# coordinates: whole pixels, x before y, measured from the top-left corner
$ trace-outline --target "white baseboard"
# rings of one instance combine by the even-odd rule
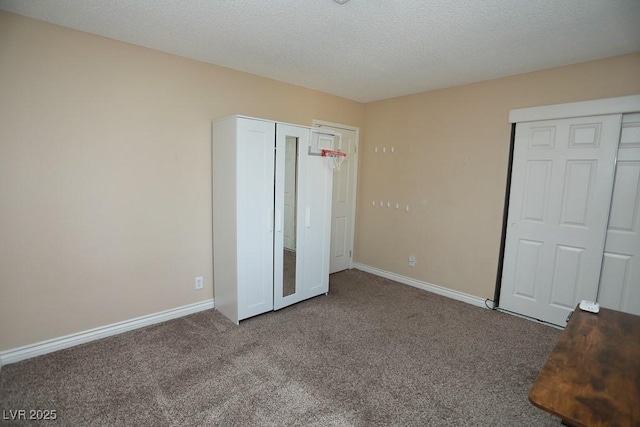
[[[485,304],[485,299],[472,295],[450,289],[397,274],[359,263],[353,263],[353,268],[395,281],[407,285],[460,301],[476,306],[484,308],[488,308]]]
[[[0,366],[13,363],[92,341],[129,331],[140,328],[214,308],[214,299],[204,301],[187,305],[164,311],[151,314],[68,335],[0,352]]]

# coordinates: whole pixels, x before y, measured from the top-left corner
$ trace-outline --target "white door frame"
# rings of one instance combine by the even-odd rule
[[[356,223],[355,224],[356,216],[357,194],[358,168],[358,158],[359,136],[359,127],[326,121],[317,119],[312,119],[312,127],[320,127],[324,126],[341,129],[355,131],[356,137],[355,143],[356,147],[354,155],[354,160],[353,164],[354,170],[354,178],[351,190],[354,197],[354,201],[351,214],[352,228],[350,237],[349,235],[351,251],[349,259],[349,269],[353,268],[353,258],[355,247],[354,248]]]
[[[509,123],[516,123],[545,120],[569,118],[599,115],[631,113],[640,111],[640,95],[625,96],[585,101],[550,105],[526,108],[515,109],[511,109],[509,115]]]

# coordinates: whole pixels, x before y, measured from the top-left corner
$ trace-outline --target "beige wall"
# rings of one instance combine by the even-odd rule
[[[365,104],[365,143],[361,149],[356,254],[358,262],[427,282],[484,298],[493,298],[498,262],[510,138],[509,109],[635,94],[640,94],[640,53],[607,59]],[[411,206],[409,212],[370,206],[372,200],[382,200]],[[418,263],[411,269],[407,262],[408,255],[415,255]],[[381,146],[396,148],[394,154],[381,154]]]
[[[313,118],[362,126],[364,105],[310,90],[190,60],[0,12],[0,351],[212,298],[212,258],[210,120],[235,113],[310,125]],[[194,291],[194,276],[205,276],[205,289]]]
[[[492,297],[497,265],[509,143],[508,109],[521,107],[640,93],[640,54],[631,55],[362,105],[329,95],[0,12],[0,351],[212,298],[210,120],[236,113],[307,125],[314,118],[362,127],[356,244],[355,261],[481,297]],[[410,212],[370,207],[373,199],[410,204]],[[373,148],[394,145],[394,155],[373,154]],[[205,290],[193,290],[193,277],[205,276]],[[405,258],[415,254],[418,264],[410,270]]]

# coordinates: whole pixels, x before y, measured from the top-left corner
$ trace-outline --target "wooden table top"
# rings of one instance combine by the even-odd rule
[[[536,406],[559,417],[566,422],[575,426],[640,426],[640,317],[612,310],[601,308],[599,313],[595,314],[581,311],[577,306],[564,331],[529,393],[529,401]]]

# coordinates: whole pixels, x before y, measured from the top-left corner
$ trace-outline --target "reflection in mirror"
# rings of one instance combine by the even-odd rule
[[[295,137],[286,137],[285,160],[284,185],[284,211],[283,244],[284,248],[283,267],[283,296],[285,297],[296,293],[296,216],[297,184],[296,180],[297,174],[297,161],[298,139]]]

